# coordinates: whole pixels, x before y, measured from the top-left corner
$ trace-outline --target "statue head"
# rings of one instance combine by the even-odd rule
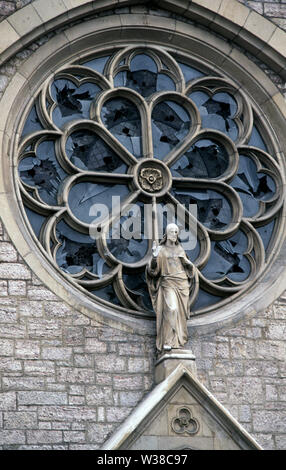
[[[163,238],[161,242],[161,244],[165,244],[167,240],[169,240],[173,242],[175,242],[175,244],[179,244],[179,239],[178,241],[179,235],[179,228],[175,223],[171,223],[167,225],[165,233]]]

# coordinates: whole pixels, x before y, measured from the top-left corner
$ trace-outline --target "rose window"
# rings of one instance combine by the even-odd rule
[[[173,221],[197,237],[187,254],[198,270],[198,284],[193,294],[193,315],[200,314],[223,305],[245,292],[259,277],[271,255],[282,206],[282,184],[279,163],[272,146],[269,131],[260,120],[250,99],[228,78],[208,71],[206,65],[201,69],[189,59],[164,48],[133,46],[114,49],[103,56],[93,55],[62,67],[44,83],[34,101],[23,126],[18,152],[18,182],[27,220],[44,253],[64,277],[97,302],[114,306],[118,311],[126,309],[135,315],[153,316],[152,308],[145,280],[145,267],[150,258],[153,239],[158,240],[167,223]],[[173,220],[168,220],[165,207],[174,207]],[[196,217],[190,210],[194,205],[196,209]]]

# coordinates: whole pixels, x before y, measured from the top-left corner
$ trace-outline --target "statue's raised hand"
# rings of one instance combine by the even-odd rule
[[[162,247],[159,245],[157,245],[156,241],[153,241],[152,250],[152,254],[153,258],[156,258],[158,255]]]

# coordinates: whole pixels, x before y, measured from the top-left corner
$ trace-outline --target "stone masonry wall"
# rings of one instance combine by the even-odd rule
[[[2,225],[0,225],[0,449],[97,449],[128,415],[153,385],[155,338],[124,333],[91,320],[67,305],[58,298],[39,281],[25,264],[15,249]],[[286,449],[286,424],[285,420],[286,398],[286,293],[268,309],[250,320],[241,322],[233,328],[228,328],[198,339],[189,340],[197,359],[198,375],[202,382],[258,441],[265,449]],[[0,86],[3,90],[19,65],[42,43],[50,38],[46,36],[20,54],[0,69]],[[280,8],[281,16],[272,17],[280,19],[286,16],[284,2],[242,1],[252,8],[259,9],[265,14],[270,4]],[[27,4],[29,0],[17,1],[0,1],[0,18]],[[282,88],[279,78],[265,68],[266,73]]]

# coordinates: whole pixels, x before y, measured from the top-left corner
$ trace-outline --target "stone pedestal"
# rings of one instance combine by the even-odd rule
[[[190,350],[178,349],[172,349],[169,351],[164,351],[159,355],[155,364],[155,383],[157,384],[161,382],[167,378],[180,363],[185,367],[196,377],[197,373],[195,358],[194,354]]]

